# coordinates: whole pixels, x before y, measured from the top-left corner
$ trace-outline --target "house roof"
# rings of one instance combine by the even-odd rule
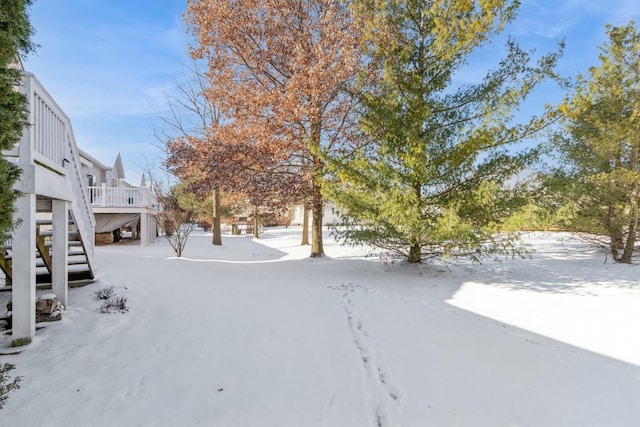
[[[112,168],[113,169],[117,172],[117,176],[121,179],[125,179],[125,173],[122,162],[120,153],[119,152]]]
[[[87,152],[81,149],[79,149],[79,153],[81,158],[81,162],[85,164],[90,167],[96,166],[98,168],[104,170],[111,169],[92,156]]]
[[[92,156],[87,152],[81,149],[79,149],[81,160],[81,162],[85,164],[90,167],[94,166],[105,171],[112,170],[116,172],[117,176],[121,179],[125,179],[125,173],[124,168],[122,162],[120,153],[119,152],[114,163],[112,167],[107,166]]]

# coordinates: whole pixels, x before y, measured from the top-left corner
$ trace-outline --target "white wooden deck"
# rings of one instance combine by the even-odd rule
[[[53,291],[63,304],[67,305],[69,268],[68,263],[70,222],[74,228],[85,256],[88,269],[92,277],[95,265],[94,256],[95,222],[87,188],[82,172],[78,149],[70,120],[33,74],[25,73],[20,90],[28,97],[30,125],[25,128],[21,142],[11,150],[1,153],[18,165],[22,171],[21,179],[15,187],[23,193],[16,203],[16,216],[22,223],[14,232],[10,244],[12,263],[11,275],[13,308],[13,321],[12,336],[14,344],[26,344],[35,336],[36,261],[38,234],[36,220],[36,212],[47,210],[51,217],[51,230],[50,242],[52,265],[51,278]]]

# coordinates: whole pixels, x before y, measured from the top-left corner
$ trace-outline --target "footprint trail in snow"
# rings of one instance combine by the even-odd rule
[[[370,333],[362,319],[358,314],[353,302],[352,297],[355,292],[372,293],[376,292],[364,286],[351,283],[344,283],[339,285],[332,285],[327,288],[342,292],[341,299],[341,304],[346,316],[347,324],[349,331],[362,364],[364,385],[366,410],[372,426],[379,427],[386,427],[397,426],[398,406],[400,399],[400,394],[391,381],[388,374],[380,363],[369,337]]]

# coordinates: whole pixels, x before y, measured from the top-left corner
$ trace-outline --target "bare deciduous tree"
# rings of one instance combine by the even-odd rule
[[[177,86],[178,91],[175,96],[167,95],[167,102],[169,109],[169,116],[162,118],[166,128],[159,132],[157,136],[163,144],[166,153],[171,153],[170,147],[175,141],[190,138],[206,139],[210,133],[210,129],[220,121],[220,113],[215,102],[204,95],[208,89],[208,83],[206,77],[195,60],[190,68],[188,66],[186,79]],[[211,212],[212,218],[212,245],[222,245],[220,191],[219,182],[208,180],[206,187],[202,186],[194,187],[189,189],[200,195],[211,194],[212,200]],[[210,142],[215,145],[215,140]]]
[[[163,191],[160,187],[156,186],[155,192],[160,208],[158,215],[158,220],[164,232],[163,235],[169,242],[175,252],[177,257],[181,257],[190,234],[193,230],[194,226],[194,212],[187,208],[181,206],[180,193],[179,187],[175,186],[167,191]]]

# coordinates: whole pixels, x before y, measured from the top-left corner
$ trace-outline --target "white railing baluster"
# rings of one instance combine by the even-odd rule
[[[36,161],[62,175],[66,174],[63,165],[63,161],[67,147],[67,140],[66,135],[69,130],[66,124],[71,122],[67,116],[36,78],[31,73],[24,73],[22,89],[30,104],[30,112],[28,133],[22,142],[26,143],[26,139],[30,140],[28,145],[32,151],[31,159],[21,157],[21,161],[29,163]]]

